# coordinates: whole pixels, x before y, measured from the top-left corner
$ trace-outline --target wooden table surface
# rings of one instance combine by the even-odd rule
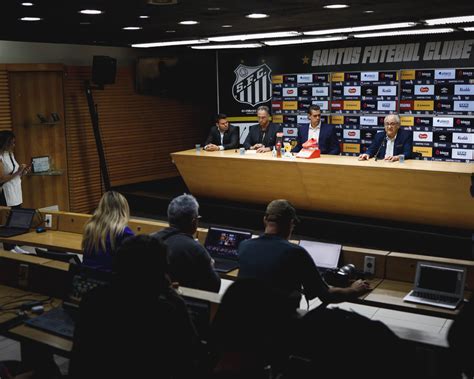
[[[172,158],[185,182],[193,195],[227,200],[265,204],[276,198],[285,198],[291,201],[297,208],[342,214],[434,225],[448,226],[474,230],[474,202],[470,193],[471,182],[474,171],[474,163],[443,162],[408,160],[404,163],[379,161],[359,161],[354,157],[324,155],[320,158],[309,160],[302,159],[274,158],[270,153],[241,155],[233,150],[211,152],[188,150],[171,154]]]

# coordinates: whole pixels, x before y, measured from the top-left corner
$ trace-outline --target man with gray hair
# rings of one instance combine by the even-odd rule
[[[384,122],[384,127],[385,131],[377,133],[372,143],[365,153],[361,154],[358,159],[361,160],[367,160],[375,156],[375,160],[379,159],[383,159],[387,161],[394,162],[399,161],[400,155],[403,155],[405,159],[411,158],[412,152],[412,143],[413,137],[411,132],[406,130],[400,129],[400,117],[395,114],[390,114],[385,117]]]
[[[215,292],[219,292],[221,280],[219,276],[215,271],[213,265],[213,261],[206,249],[195,240],[193,236],[197,229],[199,214],[199,205],[196,199],[192,195],[184,194],[175,198],[170,202],[167,212],[170,226],[158,232],[152,234],[153,237],[162,239],[168,247],[169,251],[169,259],[171,280],[177,282],[182,286]]]
[[[257,108],[258,124],[250,126],[248,135],[244,143],[245,149],[256,150],[257,153],[261,153],[271,151],[276,142],[276,134],[280,131],[280,127],[270,122],[270,112],[268,106],[261,106]]]

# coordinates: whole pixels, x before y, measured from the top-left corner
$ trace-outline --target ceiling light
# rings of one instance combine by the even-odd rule
[[[414,30],[392,31],[382,32],[376,33],[354,34],[353,37],[358,38],[384,37],[389,36],[417,35],[430,34],[450,33],[455,30],[451,28],[436,28],[434,29],[422,29]]]
[[[39,17],[23,17],[19,19],[22,21],[38,21],[43,20]]]
[[[160,47],[171,46],[190,45],[208,43],[210,42],[206,39],[202,39],[200,40],[191,40],[171,41],[159,42],[145,43],[133,44],[130,46],[134,47],[143,48]]]
[[[469,31],[467,32],[471,31],[474,31],[474,27],[466,27],[462,28],[464,31]]]
[[[325,38],[325,37],[316,38],[298,39],[276,40],[263,41],[264,44],[270,46],[292,45],[297,44],[313,43],[334,41],[345,40],[349,37],[343,36],[337,36],[335,37],[329,37]]]
[[[192,20],[186,20],[188,21],[183,21],[179,22],[179,24],[184,25],[194,25],[199,23],[199,22]]]
[[[375,12],[372,10],[367,10],[362,13],[368,14],[371,14]]]
[[[124,30],[138,30],[142,29],[142,27],[134,26],[128,26],[126,27],[121,28]]]
[[[323,6],[323,8],[330,9],[342,9],[347,8],[350,6],[346,4],[333,4],[331,5],[327,5]]]
[[[395,29],[411,27],[418,25],[414,22],[402,22],[404,23],[399,23],[385,24],[364,26],[333,29],[310,31],[303,32],[304,35],[324,35],[342,33],[347,33],[363,31],[379,30],[388,29]]]
[[[227,25],[223,25],[220,27],[225,28],[230,28],[233,26],[229,24],[225,24]]]
[[[208,9],[208,11],[219,11],[222,9],[218,7],[210,7],[206,9]]]
[[[90,15],[96,15],[104,13],[100,10],[90,9],[85,9],[83,10],[82,10],[78,13]]]
[[[470,15],[472,16],[465,16],[455,17],[445,18],[431,19],[425,20],[426,24],[429,25],[439,25],[457,23],[474,22],[474,16]]]
[[[140,15],[139,18],[142,19],[147,19],[151,16],[145,15]]]
[[[81,22],[78,24],[83,25],[89,25],[92,23],[90,22]]]
[[[268,14],[258,13],[254,13],[244,16],[247,18],[256,19],[260,19],[269,17],[269,15]]]
[[[33,3],[29,2],[25,2],[21,3],[22,6],[26,6],[29,7],[34,5]]]
[[[215,45],[195,46],[191,46],[192,49],[227,49],[248,48],[258,48],[263,46],[262,44],[258,43],[247,43],[243,44],[229,44]]]
[[[216,42],[243,41],[253,39],[270,38],[274,38],[295,37],[301,34],[295,31],[284,31],[286,32],[264,33],[249,34],[241,35],[235,35],[225,36],[211,37],[207,38],[211,41]]]
[[[177,31],[173,30],[167,30],[164,32],[169,33],[174,33]]]

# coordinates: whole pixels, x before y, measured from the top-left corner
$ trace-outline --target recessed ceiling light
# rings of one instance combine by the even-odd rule
[[[347,8],[350,6],[346,4],[330,4],[332,5],[327,5],[323,6],[323,8],[328,9],[342,9]]]
[[[269,17],[269,15],[268,14],[258,13],[254,13],[244,16],[247,18],[256,19],[260,19]]]
[[[128,26],[126,27],[121,28],[124,30],[138,30],[142,29],[142,27],[134,26]]]
[[[210,8],[206,8],[210,11],[219,11],[222,9],[218,7],[208,7]]]
[[[474,22],[474,15],[469,15],[471,16],[463,16],[455,17],[443,18],[431,19],[425,20],[426,24],[429,25],[437,25],[448,24],[457,23]]]
[[[92,23],[90,22],[80,22],[80,25],[89,25]]]
[[[343,36],[338,36],[334,37],[324,37],[314,38],[298,39],[276,40],[263,41],[264,44],[270,46],[290,45],[299,44],[312,43],[325,42],[334,41],[345,40],[349,37]]]
[[[164,32],[169,33],[174,33],[177,31],[173,30],[167,30]]]
[[[263,46],[262,44],[258,43],[246,43],[244,44],[231,44],[213,45],[193,46],[190,47],[193,49],[200,49],[204,50],[205,49],[209,50],[214,49],[235,49],[240,48],[258,48]]]
[[[187,40],[173,41],[157,42],[145,43],[133,44],[130,46],[135,47],[141,48],[162,47],[171,46],[190,45],[201,44],[210,42],[206,39],[202,39],[200,40]]]
[[[24,2],[20,4],[23,6],[29,7],[34,5],[33,3],[29,2]]]
[[[198,21],[190,20],[185,20],[187,21],[183,21],[179,22],[179,24],[184,25],[195,25],[199,23]]]
[[[151,16],[145,15],[140,15],[139,18],[142,19],[147,19]]]
[[[375,12],[372,10],[367,10],[362,13],[370,14]]]
[[[90,15],[96,15],[104,13],[100,10],[90,9],[85,9],[83,10],[82,10],[78,13]]]
[[[43,20],[39,17],[23,17],[19,19],[22,21],[38,21]]]
[[[233,26],[229,24],[225,24],[227,25],[223,25],[220,27],[225,28],[230,28]]]
[[[286,31],[282,32],[264,33],[249,34],[239,35],[208,37],[209,41],[218,42],[239,41],[243,41],[252,39],[273,38],[295,37],[301,34],[296,31]]]
[[[453,28],[435,28],[433,29],[425,29],[411,30],[391,31],[374,33],[354,34],[353,37],[356,38],[363,38],[384,37],[394,36],[413,35],[436,34],[455,32]]]
[[[461,29],[465,30],[463,31],[474,31],[474,27],[465,27]]]

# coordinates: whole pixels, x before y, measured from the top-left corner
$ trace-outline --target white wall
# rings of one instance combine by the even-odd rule
[[[117,66],[124,66],[132,64],[138,56],[144,56],[148,54],[141,49],[114,47],[108,47],[85,45],[61,44],[27,42],[5,41],[0,41],[0,63],[6,64],[11,63],[60,63],[68,65],[87,66],[92,66],[92,57],[95,55],[106,55],[117,59]]]

